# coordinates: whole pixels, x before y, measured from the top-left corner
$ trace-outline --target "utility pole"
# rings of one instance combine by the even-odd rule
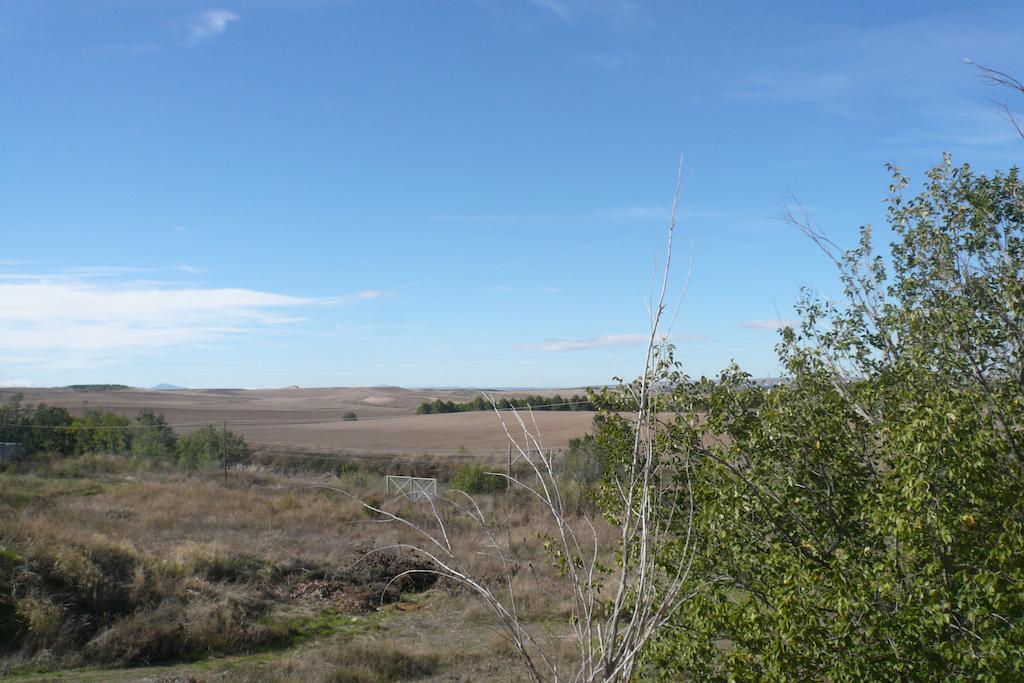
[[[223,421],[222,440],[222,454],[223,466],[224,486],[227,487],[227,437],[226,420]]]

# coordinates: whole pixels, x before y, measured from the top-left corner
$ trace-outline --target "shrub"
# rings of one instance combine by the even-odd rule
[[[52,453],[67,456],[74,452],[75,446],[75,439],[69,430],[74,421],[70,413],[64,408],[39,404],[33,413],[29,432],[30,438],[26,444],[26,450],[32,453],[37,452]]]
[[[267,563],[255,557],[244,555],[231,555],[213,554],[194,557],[189,567],[193,574],[200,576],[210,581],[235,583],[239,582],[252,581],[269,576],[271,568]]]
[[[133,440],[131,450],[132,454],[137,460],[174,461],[175,457],[175,447],[168,445],[167,441],[159,431],[151,427],[142,427],[137,432]]]
[[[677,528],[680,548],[691,535],[701,540],[694,568],[694,600],[683,605],[651,654],[665,677],[707,680],[1021,680],[1024,664],[1024,455],[1020,440],[1024,419],[1024,279],[1024,187],[1015,170],[985,178],[947,161],[930,172],[923,193],[907,200],[900,193],[909,181],[896,171],[888,218],[896,237],[890,260],[874,254],[866,227],[858,249],[834,256],[846,292],[839,304],[807,293],[799,306],[804,323],[783,331],[779,350],[787,381],[768,389],[734,366],[714,379],[689,380],[676,366],[659,378],[671,391],[662,405],[676,411],[664,441],[678,461],[677,487],[695,491],[694,526]],[[613,414],[600,427],[606,434],[629,432]],[[831,249],[823,237],[807,228],[813,239]]]
[[[80,418],[75,418],[68,431],[75,439],[75,451],[81,453],[99,453],[123,455],[130,452],[132,431],[127,428],[132,424],[129,419],[113,413],[89,410]]]
[[[462,464],[456,471],[451,482],[451,487],[471,494],[490,493],[507,490],[507,481],[504,477],[493,474],[482,465],[478,464]]]
[[[65,617],[65,611],[58,605],[48,600],[31,597],[26,597],[16,602],[16,613],[19,621],[27,635],[27,640],[35,647],[46,647],[52,644],[58,635]]]
[[[148,409],[143,409],[135,420],[141,426],[133,430],[132,455],[140,459],[145,458],[166,461],[174,460],[177,443],[177,436],[167,423],[163,415],[159,415]]]
[[[600,482],[604,474],[605,463],[607,456],[592,433],[587,435],[570,439],[568,450],[559,463],[558,475],[561,481],[578,483],[585,488],[592,488]]]
[[[19,554],[0,548],[0,651],[14,646],[18,634],[22,627],[18,613],[14,593],[16,576],[23,561]]]
[[[381,513],[371,510],[370,507],[380,509],[381,505],[383,504],[380,498],[375,496],[370,496],[365,502],[368,507],[364,506],[362,508],[362,515],[372,518],[377,518],[381,516]]]
[[[224,457],[223,448],[225,439],[227,446],[227,459],[229,463],[236,463],[248,461],[249,450],[244,438],[230,431],[225,432],[211,425],[207,425],[177,439],[176,451],[179,464],[189,469],[195,469],[204,467],[215,466],[221,463]]]
[[[352,411],[347,411],[342,416],[342,421],[355,421],[359,418],[356,413]]]
[[[186,604],[175,599],[167,600],[152,608],[145,608],[116,622],[92,639],[83,650],[88,661],[130,665],[146,664],[193,659],[201,656],[252,651],[286,642],[293,635],[291,627],[281,623],[269,624],[260,622],[259,618],[265,611],[264,605],[250,601],[229,598],[218,601],[198,600]]]

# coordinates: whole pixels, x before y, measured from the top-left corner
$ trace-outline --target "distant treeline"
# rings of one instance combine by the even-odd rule
[[[547,411],[594,411],[595,408],[586,396],[574,395],[570,398],[564,398],[558,394],[547,397],[536,395],[523,398],[503,398],[494,404],[481,396],[469,402],[459,403],[437,399],[431,402],[425,401],[417,408],[417,414],[432,414],[491,410],[496,407],[500,410],[515,409],[529,409]]]
[[[16,394],[0,405],[0,442],[19,443],[27,456],[40,453],[68,456],[88,454],[112,454],[179,465],[190,469],[221,463],[225,439],[229,463],[248,460],[249,450],[243,437],[228,431],[225,438],[223,431],[213,426],[205,426],[182,436],[175,433],[163,416],[145,409],[133,420],[111,412],[90,409],[80,416],[72,415],[66,408],[41,404],[33,406],[23,404],[23,395]]]
[[[121,384],[75,384],[73,385],[68,385],[67,388],[77,392],[89,392],[112,391],[130,389],[131,387]]]

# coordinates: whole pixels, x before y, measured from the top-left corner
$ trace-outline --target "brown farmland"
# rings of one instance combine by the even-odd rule
[[[334,453],[363,454],[442,455],[468,452],[475,456],[494,456],[505,452],[508,441],[499,417],[492,411],[421,415],[415,415],[419,403],[439,399],[456,403],[474,400],[481,392],[467,389],[405,389],[394,387],[367,388],[338,388],[251,390],[226,389],[163,391],[132,389],[81,392],[68,389],[25,389],[0,391],[0,402],[16,392],[22,393],[26,403],[58,405],[78,414],[89,408],[107,410],[134,418],[142,408],[163,414],[178,432],[187,432],[203,424],[227,422],[230,430],[243,434],[252,445]],[[532,414],[520,412],[524,419],[536,420],[545,448],[565,449],[570,439],[588,432],[594,413],[582,411],[537,411]],[[570,396],[583,393],[582,389],[487,392],[497,400],[534,394]],[[502,415],[515,436],[517,429],[513,414],[505,411]],[[357,414],[357,421],[345,421],[342,416],[350,411]]]

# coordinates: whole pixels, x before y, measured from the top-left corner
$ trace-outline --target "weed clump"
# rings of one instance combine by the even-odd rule
[[[456,471],[451,481],[451,487],[472,494],[479,494],[492,493],[507,490],[507,480],[503,477],[491,473],[481,464],[463,464]]]

